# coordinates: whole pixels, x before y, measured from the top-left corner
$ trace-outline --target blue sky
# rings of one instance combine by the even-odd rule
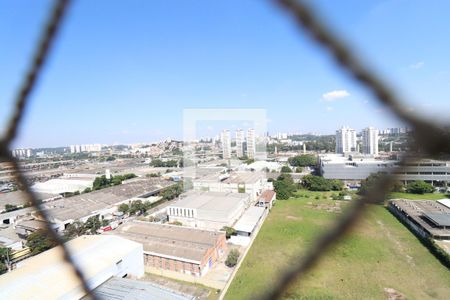
[[[244,0],[212,1],[201,0],[101,1],[75,0],[35,93],[15,145],[24,147],[59,146],[81,143],[125,143],[155,141],[167,137],[182,137],[183,108],[267,108],[269,132],[308,132],[330,133],[343,124],[359,129],[368,126],[383,128],[401,125],[362,88],[357,85],[329,59],[328,55],[297,30],[292,19],[269,1]],[[378,71],[386,82],[399,88],[408,108],[444,119],[450,110],[450,17],[450,1],[442,0],[339,1],[321,0],[312,2],[329,25],[359,50],[361,58],[369,60],[372,68]],[[12,108],[12,99],[26,68],[51,1],[7,0],[0,3],[0,128],[4,127]]]

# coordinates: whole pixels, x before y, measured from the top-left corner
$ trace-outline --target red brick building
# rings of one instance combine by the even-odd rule
[[[120,236],[143,244],[144,250],[144,265],[151,267],[180,272],[197,276],[203,276],[223,254],[226,248],[226,242],[225,233],[171,225],[167,225],[145,222],[131,222],[121,226],[113,233]]]

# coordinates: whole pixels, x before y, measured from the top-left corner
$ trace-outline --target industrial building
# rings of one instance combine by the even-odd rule
[[[79,280],[75,275],[72,268],[63,258],[63,253],[60,247],[56,247],[35,256],[19,262],[16,269],[0,276],[0,299],[79,299],[86,295]],[[143,249],[141,244],[115,236],[105,235],[92,235],[79,237],[66,243],[79,267],[83,270],[90,287],[94,289],[113,277],[133,277],[138,278],[144,276]]]
[[[82,174],[78,176],[74,176],[73,174],[67,174],[59,178],[53,179],[43,182],[38,182],[34,184],[31,188],[37,193],[58,194],[72,193],[77,192],[81,192],[88,188],[92,189],[94,180],[98,176],[94,174]]]
[[[223,227],[233,225],[240,217],[244,211],[250,204],[249,195],[244,193],[218,192],[208,192],[190,191],[180,196],[174,203],[167,207],[167,211],[169,222],[181,222],[183,225],[205,229],[219,230]]]
[[[248,209],[245,212],[242,216],[236,223],[233,227],[236,231],[237,235],[246,236],[251,236],[257,226],[262,218],[266,211],[264,207],[253,206]]]
[[[194,190],[199,191],[224,192],[239,193],[245,193],[249,195],[251,200],[255,202],[264,190],[273,190],[273,186],[272,183],[267,181],[266,174],[262,172],[255,172],[243,171],[241,172],[235,172],[217,175],[215,174],[198,179],[193,182],[193,186]]]
[[[21,191],[13,191],[15,192],[0,193],[0,213],[5,211],[6,209],[6,205],[12,205],[18,207],[22,207],[26,204],[25,200],[26,196],[25,192]],[[37,193],[35,194],[37,198],[37,199],[41,201],[42,202],[47,202],[59,199],[63,198],[62,197],[61,195],[55,194]]]
[[[148,197],[156,195],[162,190],[175,183],[158,178],[152,178],[137,180],[127,183],[83,194],[46,203],[44,203],[50,215],[50,220],[55,226],[58,231],[62,231],[70,224],[77,220],[84,222],[90,217],[95,216],[108,219],[112,219],[112,214],[116,212],[119,205],[123,203],[127,203],[134,200],[140,200],[145,201]]]
[[[405,222],[418,234],[423,237],[429,237],[438,240],[450,240],[450,199],[446,199],[434,201],[430,200],[408,200],[401,199],[397,200],[391,200],[389,203],[389,210],[392,212]]]
[[[321,175],[325,178],[330,179],[352,180],[356,181],[366,179],[371,173],[389,173],[397,166],[399,162],[395,160],[378,160],[370,156],[358,155],[350,155],[346,156],[337,154],[326,154],[319,156],[319,166]],[[407,183],[418,180],[423,180],[434,185],[443,185],[450,182],[450,161],[422,160],[423,161],[409,163],[403,169],[394,173],[401,182]]]
[[[101,300],[122,299],[145,300],[193,300],[198,299],[194,296],[172,290],[167,289],[167,288],[152,282],[141,281],[122,278],[112,277],[94,290],[92,292],[96,299]],[[92,297],[86,296],[80,300],[91,300]]]
[[[114,234],[139,243],[143,245],[144,262],[146,266],[153,268],[180,272],[197,276],[203,276],[223,254],[226,248],[226,238],[224,232],[202,230],[173,225],[165,225],[147,222],[136,222],[126,223],[120,226],[115,231],[108,234]]]

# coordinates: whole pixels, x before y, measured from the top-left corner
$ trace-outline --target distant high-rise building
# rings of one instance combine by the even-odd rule
[[[75,153],[75,145],[70,145],[70,153]]]
[[[343,154],[343,153],[356,151],[356,134],[355,130],[346,126],[343,126],[342,128],[336,131],[336,153],[340,153]]]
[[[254,129],[251,129],[251,128],[247,130],[247,154],[248,158],[253,159],[255,158],[256,154],[256,140],[255,133]]]
[[[244,156],[244,133],[241,129],[237,129],[239,130],[236,130],[236,149],[237,157],[239,158]]]
[[[369,128],[365,128],[362,132],[362,151],[364,154],[377,155],[378,155],[378,131],[377,129],[372,127],[367,127]]]
[[[223,159],[230,159],[231,157],[231,144],[230,131],[228,130],[223,130],[221,134],[221,139],[222,147]]]

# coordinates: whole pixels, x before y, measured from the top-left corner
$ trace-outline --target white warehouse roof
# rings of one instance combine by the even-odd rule
[[[442,200],[437,200],[437,202],[445,206],[450,209],[450,199],[440,199]]]
[[[238,220],[233,228],[237,231],[252,233],[257,224],[261,218],[265,211],[265,207],[259,207],[253,206],[246,210],[240,219]]]
[[[63,253],[61,247],[56,247],[25,260],[19,264],[17,269],[0,276],[0,299],[79,299],[85,295],[81,287],[81,283],[75,275],[70,265],[63,260]],[[79,237],[66,243],[66,246],[70,249],[74,259],[93,288],[115,275],[111,267],[131,252],[138,251],[143,261],[143,252],[141,244],[111,235],[91,235]],[[144,272],[142,260],[142,266],[137,266],[143,270],[139,274],[129,274],[137,276],[142,276]]]

